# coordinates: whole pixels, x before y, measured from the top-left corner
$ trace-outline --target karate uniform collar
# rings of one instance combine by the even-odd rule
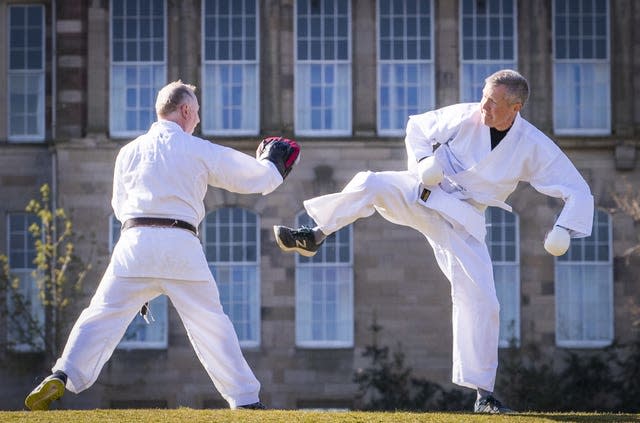
[[[169,130],[176,130],[181,132],[185,131],[176,123],[172,121],[164,119],[158,118],[158,120],[157,121],[153,123],[152,128],[155,127],[162,127]]]

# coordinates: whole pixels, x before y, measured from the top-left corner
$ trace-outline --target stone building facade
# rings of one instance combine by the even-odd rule
[[[367,363],[361,353],[373,340],[369,329],[374,319],[383,327],[378,340],[383,345],[400,346],[415,373],[451,388],[450,287],[438,269],[428,244],[416,231],[390,224],[377,215],[358,221],[345,233],[347,256],[343,296],[335,301],[346,310],[332,312],[347,325],[336,339],[303,334],[304,263],[276,248],[271,228],[275,224],[295,225],[304,198],[339,190],[358,170],[397,170],[407,166],[402,132],[387,129],[381,119],[385,28],[406,28],[396,34],[406,47],[413,37],[408,28],[415,11],[427,21],[418,21],[429,50],[422,65],[430,73],[426,102],[432,108],[462,101],[467,65],[478,68],[492,57],[466,56],[466,22],[474,22],[470,43],[478,48],[484,36],[479,22],[503,26],[498,38],[513,40],[510,60],[529,80],[532,92],[522,115],[557,142],[591,185],[597,209],[604,214],[599,239],[583,247],[586,252],[595,245],[605,248],[602,275],[610,276],[595,299],[583,299],[569,319],[578,320],[584,310],[603,310],[598,333],[559,338],[558,267],[564,264],[545,253],[542,243],[563,203],[541,195],[525,183],[508,199],[516,215],[517,257],[511,260],[510,310],[519,345],[537,344],[548,356],[572,348],[589,351],[633,338],[633,310],[640,297],[637,259],[625,260],[623,253],[637,242],[634,220],[614,209],[612,194],[640,181],[635,157],[640,132],[640,101],[633,94],[640,89],[640,5],[635,0],[0,0],[0,252],[10,248],[11,217],[37,196],[40,184],[50,183],[58,206],[71,212],[76,232],[93,236],[97,243],[79,244],[94,262],[78,312],[86,305],[105,269],[114,234],[110,207],[111,181],[116,153],[133,136],[116,123],[119,112],[113,85],[122,82],[117,76],[118,20],[125,26],[123,40],[130,36],[141,49],[133,60],[142,60],[144,36],[126,33],[127,18],[136,17],[140,32],[147,12],[162,20],[154,37],[162,41],[159,73],[163,83],[178,79],[197,85],[202,96],[207,88],[208,41],[224,38],[220,31],[210,35],[211,22],[222,26],[219,16],[257,16],[256,34],[243,32],[241,46],[255,41],[255,56],[244,62],[257,64],[257,104],[252,109],[258,124],[238,132],[220,130],[210,119],[196,130],[202,137],[253,155],[259,138],[279,134],[299,140],[304,156],[284,185],[268,196],[239,195],[211,188],[205,200],[208,213],[237,208],[257,217],[256,299],[244,303],[257,321],[247,326],[251,334],[243,352],[262,384],[262,401],[275,408],[353,407],[356,388],[352,374]],[[148,407],[224,407],[191,347],[178,315],[169,304],[160,347],[118,348],[103,370],[97,384],[79,396],[68,394],[62,399],[64,408]],[[585,63],[599,62],[605,88],[592,99],[572,99],[578,106],[591,106],[611,117],[593,131],[560,126],[554,104],[566,96],[558,78],[562,62],[557,42],[560,14],[583,13],[596,28],[604,18],[604,33],[579,27],[566,30],[597,49],[601,40],[606,50],[600,55],[578,54]],[[317,62],[303,60],[303,24],[314,31],[316,17],[324,28],[319,39],[332,39],[338,49],[347,46],[346,61],[339,52],[332,69],[347,75],[346,92],[330,81],[323,86],[346,100],[334,102],[346,111],[346,125],[313,132],[314,123],[303,123],[304,98],[296,95],[306,80],[299,73]],[[24,396],[48,366],[37,355],[0,351],[1,409],[21,409]],[[346,17],[346,36],[330,38],[327,16]],[[14,60],[32,47],[41,54],[42,64],[19,66]],[[30,84],[19,85],[21,70],[34,70],[42,85],[34,94]],[[221,53],[212,54],[213,68],[225,64]],[[218,97],[201,98],[202,114]],[[34,105],[23,113],[17,112],[16,100]],[[381,20],[387,12],[401,23]],[[513,18],[514,34],[503,28]],[[0,335],[7,336],[6,325],[0,325]],[[399,11],[385,12],[384,7],[399,7]],[[325,308],[334,303],[323,296]],[[573,270],[589,260],[584,256]],[[136,87],[149,85],[139,78]]]

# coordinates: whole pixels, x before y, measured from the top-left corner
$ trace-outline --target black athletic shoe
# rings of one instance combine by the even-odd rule
[[[277,244],[282,250],[287,252],[294,251],[306,257],[311,257],[315,255],[324,241],[316,243],[314,233],[312,229],[304,226],[298,229],[294,229],[283,226],[274,226],[274,231]]]
[[[54,373],[46,378],[35,388],[28,395],[25,400],[25,405],[28,409],[33,411],[38,410],[48,410],[51,403],[52,402],[60,398],[64,394],[66,381],[65,378],[66,375],[58,373]]]
[[[258,401],[258,402],[250,404],[239,406],[235,407],[238,409],[260,410],[265,410],[267,409],[265,405]]]
[[[516,413],[515,411],[503,406],[501,402],[491,395],[486,397],[476,400],[474,407],[474,412],[479,413],[504,414]]]

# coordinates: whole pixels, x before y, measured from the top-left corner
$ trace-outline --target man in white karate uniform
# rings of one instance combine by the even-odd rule
[[[281,138],[269,138],[262,141],[254,158],[238,151],[212,143],[191,135],[199,122],[199,106],[194,86],[175,81],[160,90],[156,103],[157,120],[146,133],[123,147],[118,154],[115,165],[112,204],[116,216],[123,224],[122,234],[114,250],[108,267],[89,305],[81,314],[74,326],[61,356],[52,368],[53,372],[26,397],[25,404],[30,410],[45,410],[68,389],[77,394],[92,385],[138,311],[150,300],[162,294],[167,295],[180,315],[196,354],[218,390],[232,408],[264,409],[259,400],[260,385],[243,356],[232,323],[222,309],[218,290],[207,263],[196,229],[205,216],[204,199],[208,185],[239,193],[269,193],[278,187],[291,169],[300,151],[295,142]]]
[[[317,227],[292,229],[282,226],[274,226],[276,241],[282,250],[313,256],[326,236],[376,211],[389,221],[414,228],[423,234],[433,249],[438,265],[451,283],[453,338],[453,359],[452,382],[478,391],[474,411],[496,413],[512,412],[493,396],[498,360],[499,322],[499,305],[495,290],[491,260],[485,241],[485,210],[488,205],[512,211],[505,201],[520,181],[528,182],[540,193],[565,200],[564,208],[545,239],[544,247],[552,255],[563,255],[569,247],[570,239],[589,236],[592,229],[594,205],[589,186],[567,157],[554,142],[520,116],[519,112],[525,104],[529,91],[527,80],[513,70],[502,70],[486,78],[481,103],[459,104],[409,117],[405,141],[408,157],[408,171],[359,172],[340,193],[324,195],[304,202],[306,210],[316,223]]]

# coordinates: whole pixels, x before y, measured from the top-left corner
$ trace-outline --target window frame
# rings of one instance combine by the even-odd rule
[[[426,36],[429,40],[430,58],[426,59],[382,59],[382,23],[381,0],[376,0],[376,93],[377,97],[376,106],[376,128],[379,135],[388,136],[401,136],[405,134],[406,123],[410,115],[422,113],[435,107],[435,93],[436,89],[435,80],[435,17],[433,0],[427,0],[429,7],[430,32]],[[427,91],[425,99],[419,91],[417,102],[417,111],[405,113],[401,119],[403,124],[394,128],[383,128],[383,107],[382,102],[383,78],[384,66],[394,67],[396,65],[414,65],[418,67],[418,88]],[[404,105],[399,106],[396,101],[390,99],[389,114],[389,123],[394,120],[393,116],[399,109],[410,108]],[[406,20],[412,16],[406,13],[406,0],[402,0],[404,4],[403,24],[405,29],[402,39],[404,49],[407,50]],[[419,77],[423,71],[430,76],[427,83],[420,83],[424,78]],[[405,79],[404,84],[390,85],[390,88],[402,86],[406,92],[409,87]],[[419,44],[421,39],[426,37],[420,33],[415,43]],[[391,34],[389,40],[395,40]],[[397,79],[396,71],[392,71]],[[420,70],[421,66],[427,69]],[[420,104],[422,99],[424,103]],[[396,116],[397,120],[401,118]]]
[[[352,53],[353,36],[352,31],[352,8],[350,0],[334,0],[337,2],[344,1],[347,7],[347,36],[346,45],[348,58],[328,60],[322,59],[299,60],[298,55],[299,29],[298,24],[299,17],[298,10],[298,2],[308,0],[294,0],[294,29],[293,33],[294,63],[294,132],[296,136],[331,137],[350,136],[353,130],[352,101],[353,80],[352,69],[353,62]],[[308,127],[301,127],[302,117],[305,113],[312,114],[312,108],[310,103],[308,108],[302,104],[302,90],[309,87],[311,81],[301,81],[301,74],[303,70],[308,68],[308,74],[312,73],[315,66],[320,66],[320,72],[325,78],[327,66],[333,66],[334,82],[332,86],[333,103],[332,114],[334,121],[341,111],[338,107],[336,100],[342,78],[348,86],[342,94],[347,97],[345,109],[346,115],[345,128],[319,129],[314,129],[312,124]],[[321,2],[321,9],[324,4],[324,0],[316,0]],[[320,39],[325,42],[326,36]],[[335,35],[332,39],[338,39]],[[327,87],[323,83],[322,88]]]
[[[555,316],[555,334],[556,346],[562,348],[583,348],[588,349],[603,348],[612,345],[615,337],[615,306],[613,294],[613,287],[614,283],[613,274],[613,236],[612,219],[610,214],[603,210],[596,209],[594,220],[593,232],[591,237],[579,239],[573,239],[569,251],[563,256],[554,258]],[[607,329],[610,336],[606,339],[591,340],[579,339],[559,339],[560,332],[559,327],[561,319],[560,310],[565,304],[559,304],[558,294],[560,290],[557,285],[559,280],[559,269],[563,266],[571,266],[574,265],[585,266],[585,268],[600,267],[604,268],[607,274],[607,288],[608,318],[609,320]],[[597,260],[588,261],[584,260],[564,260],[563,258],[570,254],[571,248],[575,247],[577,242],[581,243],[594,236],[599,228],[598,216],[606,216],[608,244],[608,260],[605,262]],[[583,310],[587,306],[582,302],[580,305]],[[589,282],[582,281],[585,286],[589,287]],[[585,327],[583,327],[582,331],[584,336]]]
[[[44,4],[36,3],[16,3],[6,5],[7,11],[6,19],[7,21],[6,31],[7,41],[7,98],[6,120],[7,128],[7,141],[14,143],[44,142],[46,138],[46,65],[46,52],[47,48],[46,41],[46,9]],[[42,65],[38,70],[26,69],[12,70],[10,67],[11,43],[12,39],[11,34],[11,15],[12,9],[38,7],[42,10],[41,27],[40,61]],[[13,108],[11,105],[11,78],[18,75],[34,75],[39,76],[38,91],[38,96],[40,100],[37,105],[36,117],[38,132],[33,134],[21,135],[11,135],[11,112]]]
[[[482,97],[482,92],[485,78],[498,70],[508,68],[517,70],[518,62],[518,12],[516,0],[508,0],[512,2],[513,13],[512,17],[513,25],[512,29],[513,57],[511,60],[481,59],[464,59],[465,48],[464,21],[465,16],[473,16],[474,29],[476,27],[478,14],[468,15],[464,15],[464,4],[466,0],[459,0],[459,7],[458,34],[460,43],[459,54],[460,65],[459,94],[461,102],[479,102]],[[478,87],[481,91],[476,93],[477,97],[467,97],[467,90],[474,92]],[[498,37],[501,50],[503,47],[504,37],[501,33]],[[478,37],[475,33],[472,38],[475,50]],[[472,70],[472,74],[467,77],[466,73],[468,69]],[[500,19],[506,15],[499,13]],[[471,86],[467,86],[467,79],[468,79]],[[489,45],[486,50],[490,53]],[[485,39],[490,39],[488,34]],[[490,28],[487,24],[487,32]],[[478,0],[470,0],[476,2]]]
[[[611,82],[612,78],[611,65],[611,9],[609,0],[604,0],[606,17],[605,21],[606,29],[605,37],[606,59],[586,59],[582,58],[576,59],[558,59],[556,55],[556,42],[557,38],[556,17],[556,5],[559,0],[553,0],[551,6],[551,19],[552,31],[551,35],[552,53],[552,62],[551,66],[553,82],[553,131],[555,135],[576,136],[603,136],[612,134],[612,122],[613,108],[611,92]],[[559,116],[566,108],[558,105],[557,97],[567,98],[561,95],[556,91],[555,87],[567,85],[559,83],[558,67],[562,65],[578,65],[581,69],[585,65],[590,64],[594,66],[600,65],[607,70],[609,83],[605,84],[606,89],[606,93],[595,93],[598,94],[605,94],[606,101],[599,103],[605,103],[608,105],[606,109],[606,127],[596,128],[587,128],[579,127],[571,128],[558,126]],[[582,103],[572,105],[575,109],[579,109]],[[585,74],[580,70],[581,78]]]
[[[318,252],[316,256],[309,258],[298,255],[295,258],[296,273],[295,280],[296,291],[295,306],[295,344],[297,348],[306,349],[336,349],[353,348],[355,344],[355,305],[354,250],[353,225],[349,225],[337,232],[329,235]],[[302,339],[301,329],[302,321],[302,317],[300,311],[302,301],[299,294],[304,291],[300,286],[301,283],[311,283],[310,281],[301,281],[300,268],[307,268],[311,269],[315,268],[332,267],[339,269],[350,269],[347,281],[343,282],[348,284],[348,291],[350,298],[346,299],[345,303],[349,308],[343,320],[350,323],[349,330],[345,340],[331,339],[333,340],[308,340]],[[332,237],[336,238],[336,235],[345,230],[349,238],[349,255],[348,262],[325,261],[314,263],[314,261],[324,257],[323,251],[328,247]],[[296,214],[296,223],[300,224],[307,217],[311,220],[304,210]],[[335,318],[339,317],[339,307],[336,307]],[[327,281],[322,280],[323,284]]]
[[[38,218],[27,212],[9,212],[6,216],[7,239],[6,239],[8,263],[11,271],[11,277],[19,277],[21,285],[20,291],[23,296],[26,290],[22,288],[22,283],[27,281],[31,284],[26,291],[32,295],[28,295],[31,302],[31,308],[30,312],[41,325],[45,324],[45,309],[40,297],[40,289],[34,276],[34,274],[37,270],[36,266],[14,268],[11,263],[12,250],[11,245],[11,238],[13,233],[11,219],[18,216],[26,219],[26,225],[21,232],[24,239],[27,255],[31,249],[35,255],[35,248],[28,248],[33,246],[34,239],[29,230],[30,224],[39,223]],[[6,338],[11,346],[11,350],[16,352],[23,353],[36,352],[45,351],[44,339],[32,339],[33,343],[18,343],[13,344],[12,335],[9,325],[9,321],[6,321]],[[8,296],[5,300],[5,304],[8,309],[11,309],[10,300]]]
[[[510,212],[496,207],[497,212],[509,216],[513,216],[514,234],[513,244],[514,250],[514,260],[497,260],[491,257],[494,276],[494,283],[496,286],[496,294],[501,305],[500,311],[501,317],[499,348],[519,347],[521,343],[521,286],[522,282],[521,277],[520,250],[520,222],[519,215],[514,212]],[[502,327],[503,320],[502,315],[505,309],[504,304],[503,297],[499,295],[498,283],[507,283],[507,281],[498,281],[496,269],[501,267],[507,269],[512,267],[514,269],[515,287],[513,296],[510,300],[514,301],[514,313],[513,340],[516,345],[512,344],[510,339],[503,337],[504,333],[507,329]],[[497,244],[503,249],[508,248],[508,242],[512,240],[506,240],[505,226],[500,225],[501,233],[503,241],[499,243],[494,243],[489,239],[490,235],[490,227],[495,223],[489,219],[490,207],[485,211],[487,231],[487,246],[491,255],[492,245]],[[503,219],[498,223],[503,223]]]
[[[161,0],[163,8],[163,61],[128,61],[114,62],[113,36],[114,18],[113,16],[114,8],[113,4],[115,0],[109,0],[109,36],[108,40],[109,58],[109,88],[108,92],[109,106],[108,110],[109,130],[110,137],[116,139],[129,138],[136,137],[145,133],[149,127],[135,130],[126,129],[126,116],[124,120],[125,128],[123,129],[116,127],[115,113],[126,113],[119,108],[122,106],[115,103],[113,94],[114,90],[114,68],[124,68],[125,73],[128,69],[135,68],[137,73],[144,66],[150,67],[152,75],[156,77],[156,71],[159,72],[158,78],[163,81],[159,86],[155,86],[152,95],[150,112],[152,117],[149,126],[155,121],[155,101],[157,93],[166,83],[167,79],[168,55],[168,9],[167,0]],[[135,84],[136,90],[136,94],[139,95],[140,86]],[[136,43],[140,41],[139,34],[135,39]],[[136,107],[135,112],[138,113],[141,109]],[[125,87],[130,87],[125,81]],[[126,106],[126,93],[124,101]],[[132,0],[121,0],[126,2]],[[127,40],[130,38],[123,38]]]
[[[262,305],[261,296],[262,292],[261,267],[261,216],[254,211],[244,207],[223,206],[208,212],[202,222],[200,232],[203,246],[208,265],[214,277],[220,296],[220,301],[223,306],[224,311],[231,321],[237,334],[238,330],[236,329],[232,311],[229,307],[225,307],[226,299],[223,301],[221,289],[223,283],[230,283],[221,281],[216,269],[222,266],[227,266],[233,270],[233,266],[250,267],[255,268],[255,291],[251,292],[247,298],[243,297],[243,301],[246,301],[248,308],[252,309],[250,315],[254,317],[255,331],[256,336],[255,339],[243,339],[238,335],[239,345],[244,349],[254,349],[260,347],[261,343],[262,322],[261,309]],[[224,209],[229,209],[231,213],[237,209],[255,216],[256,222],[256,258],[255,262],[243,261],[215,261],[209,260],[207,234],[209,220],[209,216]],[[251,297],[255,297],[255,303],[251,304]],[[231,237],[229,242],[237,242]],[[245,229],[243,224],[243,234]],[[253,324],[250,320],[249,324]]]
[[[203,135],[235,136],[250,135],[258,135],[260,131],[260,116],[261,112],[260,95],[261,83],[260,54],[260,2],[255,0],[255,44],[255,60],[246,59],[234,60],[206,59],[206,20],[207,16],[206,11],[207,0],[202,0],[201,5],[201,73],[202,89],[201,100],[203,113],[201,126]],[[251,117],[246,120],[253,121],[252,125],[235,129],[216,128],[214,124],[209,120],[207,114],[221,113],[227,106],[223,104],[217,104],[213,95],[208,95],[207,73],[209,67],[226,66],[241,67],[244,73],[247,66],[254,66],[255,92],[253,93],[255,108]],[[241,114],[249,113],[249,109],[243,100],[241,107]],[[242,97],[245,97],[245,90],[251,90],[244,85],[245,79],[243,79],[242,89],[243,93]],[[246,40],[243,33],[242,42],[244,48]],[[242,16],[248,16],[243,10]],[[217,36],[212,40],[220,40]],[[229,16],[236,16],[230,13]],[[246,23],[243,18],[243,24]]]

